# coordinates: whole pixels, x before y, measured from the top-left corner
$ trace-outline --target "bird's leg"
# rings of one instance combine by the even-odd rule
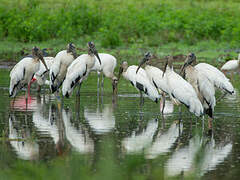
[[[25,94],[25,96],[26,108],[27,109],[28,98],[29,94],[28,89],[27,87]]]
[[[97,90],[99,93],[100,86],[99,88],[100,84],[100,73],[101,72],[97,71],[97,77],[98,75],[97,84]]]
[[[117,94],[117,80],[113,79],[112,80],[112,81],[113,95],[116,96]]]
[[[144,101],[142,91],[140,91],[140,106],[143,106],[144,105]]]
[[[81,84],[83,83],[79,83],[78,87],[77,96],[80,97],[80,92]]]
[[[223,99],[227,94],[227,92],[223,92],[225,93],[217,99],[216,102],[216,103]]]
[[[233,81],[234,74],[232,70],[231,72],[231,76],[230,80]]]
[[[209,117],[208,120],[208,134],[211,135],[212,133],[212,122],[213,118]]]
[[[104,80],[104,74],[102,72],[102,77],[101,86],[101,90],[103,93]]]
[[[37,88],[37,92],[40,93],[41,91],[41,87],[38,83]]]
[[[203,114],[202,119],[202,134],[204,131],[204,122],[205,118]]]
[[[165,104],[165,92],[164,94],[163,92],[162,97],[160,101],[160,111],[163,115],[164,112]]]

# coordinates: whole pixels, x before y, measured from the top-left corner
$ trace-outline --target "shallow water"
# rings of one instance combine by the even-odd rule
[[[163,117],[159,112],[159,105],[146,98],[142,108],[139,104],[139,94],[125,81],[120,81],[119,95],[113,98],[111,93],[110,82],[106,80],[106,90],[98,95],[96,87],[96,77],[93,73],[82,87],[80,99],[76,99],[74,95],[69,99],[60,99],[50,94],[47,89],[39,95],[33,90],[27,104],[23,92],[19,93],[14,101],[8,97],[8,70],[1,70],[1,77],[6,77],[0,81],[0,133],[1,139],[0,148],[6,155],[1,154],[0,164],[6,171],[17,170],[9,164],[16,160],[23,163],[36,162],[46,164],[61,157],[67,158],[74,154],[87,157],[91,164],[90,169],[94,172],[100,170],[94,166],[104,159],[113,158],[105,163],[113,164],[119,168],[113,169],[112,174],[125,170],[122,165],[130,168],[125,172],[129,178],[140,176],[147,179],[168,179],[176,176],[193,178],[200,177],[204,179],[230,179],[237,178],[240,173],[240,148],[239,144],[240,130],[240,102],[238,88],[233,96],[226,96],[216,105],[212,136],[208,134],[208,125],[207,118],[197,118],[190,114],[185,107],[176,107],[168,100],[166,104],[165,113]],[[136,158],[136,164],[131,165],[131,158]],[[103,148],[110,148],[105,151],[112,153],[102,153]],[[132,176],[135,172],[138,176]],[[218,98],[221,93],[217,93]]]

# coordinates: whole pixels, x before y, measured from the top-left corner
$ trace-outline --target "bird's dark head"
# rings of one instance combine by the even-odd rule
[[[136,71],[136,74],[142,65],[143,66],[146,62],[146,64],[150,64],[149,63],[152,58],[152,54],[149,52],[145,53],[145,54],[143,58],[140,62]]]
[[[88,54],[91,55],[92,55],[92,54],[96,56],[101,66],[101,61],[97,51],[94,43],[90,41],[90,42],[87,43],[88,49]]]
[[[167,67],[172,68],[173,66],[173,56],[167,55],[165,58],[165,63],[162,76],[163,77],[166,71]]]
[[[196,63],[196,57],[194,53],[189,53],[187,56],[187,57],[182,67],[181,66],[180,74],[182,74],[187,66],[188,66],[192,65]]]
[[[77,57],[76,48],[76,47],[72,42],[68,44],[67,45],[67,53],[72,53],[72,54],[74,57],[75,59]]]
[[[41,49],[35,46],[32,48],[32,53],[33,57],[41,60],[46,69],[47,72],[48,70],[48,68],[43,57],[42,51],[40,50]]]

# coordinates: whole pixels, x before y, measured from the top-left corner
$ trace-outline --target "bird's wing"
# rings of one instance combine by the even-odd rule
[[[172,96],[182,103],[188,107],[190,112],[194,113],[195,115],[200,116],[202,113],[203,115],[203,108],[201,103],[197,96],[196,92],[195,91],[191,85],[179,75],[174,72],[172,73],[170,73],[168,77],[169,90]]]
[[[16,91],[16,87],[20,85],[20,80],[21,82],[24,78],[26,71],[26,67],[31,67],[31,62],[32,58],[25,58],[23,59],[14,66],[14,67],[10,73],[10,79],[11,77],[9,91],[10,96],[15,96]]]
[[[81,81],[84,76],[86,76],[87,70],[87,65],[85,61],[80,59],[74,61],[73,62],[68,68],[67,73],[65,79],[63,83],[62,90],[63,95],[65,96],[68,91],[69,94],[70,90],[72,93],[72,91],[76,84],[77,84]]]
[[[231,61],[227,61],[221,68],[221,70],[233,70],[237,68],[238,68],[239,62],[238,60],[229,60]]]
[[[144,92],[150,99],[156,102],[157,102],[160,97],[160,94],[159,96],[158,92],[152,83],[150,82],[144,69],[140,68],[137,74],[136,71],[138,67],[136,66],[131,66],[127,68],[126,76],[128,77],[127,79],[131,81],[131,82],[134,86],[136,88],[140,91]]]
[[[234,89],[231,83],[228,78],[226,78],[224,74],[215,67],[209,64],[205,63],[200,63],[194,67],[201,72],[205,74],[208,78],[216,87],[229,93],[232,94],[234,93]]]
[[[198,72],[198,87],[200,92],[204,99],[207,103],[212,109],[213,111],[214,109],[214,108],[216,104],[215,94],[215,90],[214,86],[211,82],[207,77],[206,75],[200,72]]]
[[[154,85],[156,87],[162,91],[166,92],[167,94],[169,91],[167,83],[166,78],[164,78],[162,77],[163,73],[159,68],[151,66],[147,66],[147,68],[145,68],[147,74],[149,79]]]

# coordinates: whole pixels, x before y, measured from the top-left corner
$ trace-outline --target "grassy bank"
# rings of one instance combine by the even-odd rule
[[[210,1],[200,0],[196,1],[188,0],[171,0],[164,1],[152,0],[148,1],[142,0],[126,0],[122,1],[116,0],[102,0],[98,1],[90,0],[73,0],[69,1],[57,0],[15,0],[9,1],[5,0],[1,0],[0,7],[0,60],[17,61],[25,54],[28,54],[33,45],[37,45],[41,47],[50,47],[54,49],[49,53],[54,56],[59,50],[64,49],[67,43],[71,41],[81,48],[85,48],[87,41],[95,41],[100,52],[107,52],[112,54],[122,60],[129,60],[136,62],[145,51],[149,50],[161,57],[167,54],[182,54],[193,51],[204,57],[208,60],[213,59],[218,59],[224,55],[224,60],[228,59],[232,56],[236,56],[238,45],[240,41],[240,28],[239,24],[240,16],[238,12],[240,8],[240,2],[232,0],[230,1]],[[78,51],[79,55],[85,51]]]
[[[2,0],[0,7],[0,37],[14,39],[21,42],[44,41],[51,39],[64,39],[69,41],[87,35],[100,40],[102,46],[107,47],[115,47],[124,44],[142,42],[150,46],[157,46],[162,43],[177,42],[184,42],[190,44],[196,43],[200,40],[209,40],[226,41],[234,45],[238,44],[240,39],[240,28],[239,24],[240,16],[238,12],[240,8],[240,3],[236,1],[210,1],[200,0],[196,1],[188,0],[170,0],[164,1],[152,0],[148,1],[142,0],[125,0],[121,1],[117,0],[102,0],[98,1],[90,0],[76,0],[68,1],[58,0],[54,1],[42,0],[11,0],[13,1]]]

